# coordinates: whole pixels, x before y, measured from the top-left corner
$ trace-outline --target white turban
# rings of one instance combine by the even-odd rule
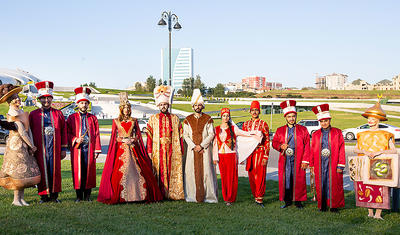
[[[155,87],[154,92],[154,96],[157,107],[160,103],[166,103],[170,104],[171,102],[170,97],[171,99],[172,91],[172,90],[170,86],[167,86],[162,85]]]
[[[204,108],[204,100],[201,94],[201,91],[199,89],[195,89],[194,88],[192,97],[191,102],[191,104],[192,106],[196,104],[202,104]]]

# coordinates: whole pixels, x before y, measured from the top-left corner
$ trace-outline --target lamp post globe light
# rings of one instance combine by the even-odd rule
[[[171,35],[172,29],[179,30],[182,28],[182,27],[178,21],[178,16],[170,12],[165,11],[161,14],[161,18],[158,23],[159,26],[168,26],[169,36],[169,86],[173,85],[172,84],[171,59]]]

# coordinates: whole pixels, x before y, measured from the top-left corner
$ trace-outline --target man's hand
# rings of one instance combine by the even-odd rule
[[[37,151],[37,147],[35,146],[34,145],[31,149],[32,153],[36,152]]]
[[[83,137],[81,136],[77,138],[75,142],[79,145],[80,144],[83,142]]]
[[[264,159],[266,158],[262,159],[261,165],[263,166],[267,166],[268,162],[268,159]]]
[[[280,146],[281,150],[285,151],[288,147],[288,144],[283,144]]]
[[[312,174],[314,174],[314,167],[309,167],[311,175]]]
[[[339,168],[337,168],[337,173],[342,174],[343,174],[343,170]]]
[[[213,161],[214,165],[217,165],[219,163],[217,162],[219,161],[215,160]]]
[[[301,168],[302,170],[306,170],[308,167],[308,163],[301,163]]]
[[[199,145],[197,145],[192,149],[196,152],[200,152],[202,149],[203,148]]]
[[[61,160],[63,160],[66,156],[66,151],[61,151]]]

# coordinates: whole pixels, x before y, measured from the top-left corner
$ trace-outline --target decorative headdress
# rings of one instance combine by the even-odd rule
[[[0,103],[2,103],[6,102],[9,98],[15,94],[16,94],[22,91],[22,87],[18,86],[15,86],[11,84],[5,84],[0,86],[1,87],[0,91],[1,91]]]
[[[42,97],[53,97],[53,93],[54,83],[50,81],[42,81],[35,84],[35,85],[37,89],[39,94],[38,99],[40,99]]]
[[[312,111],[316,114],[318,121],[324,120],[327,119],[331,119],[331,116],[329,110],[329,104],[321,104],[323,105],[318,105],[312,108]]]
[[[75,102],[78,103],[81,101],[86,101],[90,102],[89,96],[91,93],[91,89],[87,87],[79,87],[74,90],[74,91],[76,95],[75,98]]]
[[[297,114],[296,109],[296,101],[294,100],[285,100],[287,101],[283,101],[280,105],[281,108],[283,109],[284,117],[288,114],[290,113],[294,113]]]
[[[222,108],[221,111],[221,116],[226,113],[230,114],[230,109],[228,108]]]
[[[191,104],[192,106],[196,104],[202,104],[204,108],[204,100],[201,94],[201,93],[200,89],[195,89],[194,88],[192,97],[191,102]]]
[[[154,96],[157,107],[160,103],[166,103],[171,104],[171,100],[172,90],[170,86],[167,86],[161,85],[156,87],[155,86],[154,92]]]
[[[366,118],[370,117],[374,117],[380,120],[381,121],[387,121],[386,114],[383,110],[380,104],[380,100],[382,97],[382,95],[378,95],[378,99],[377,103],[373,106],[365,110],[365,112],[361,115]]]
[[[128,99],[128,93],[126,92],[122,92],[119,94],[120,98],[120,106],[131,106],[131,105]]]

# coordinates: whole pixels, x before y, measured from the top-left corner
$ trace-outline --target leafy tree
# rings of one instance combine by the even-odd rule
[[[143,88],[141,83],[140,82],[136,82],[135,85],[135,90],[138,91],[143,91]]]
[[[147,78],[146,82],[146,86],[148,91],[152,92],[154,89],[156,85],[156,79],[151,75]]]
[[[184,79],[182,86],[182,90],[183,96],[188,96],[188,95],[190,91],[190,80],[191,79],[188,78]]]
[[[218,96],[220,97],[225,95],[224,90],[225,92],[225,88],[223,84],[219,83],[218,83],[215,88],[214,91],[214,96]]]
[[[205,94],[206,87],[205,87],[204,83],[202,83],[200,75],[196,75],[196,77],[194,81],[194,88],[200,89],[201,93],[204,94]]]
[[[96,82],[91,82],[88,84],[89,83],[81,84],[81,86],[87,86],[95,88],[97,88],[97,87],[95,83]]]

